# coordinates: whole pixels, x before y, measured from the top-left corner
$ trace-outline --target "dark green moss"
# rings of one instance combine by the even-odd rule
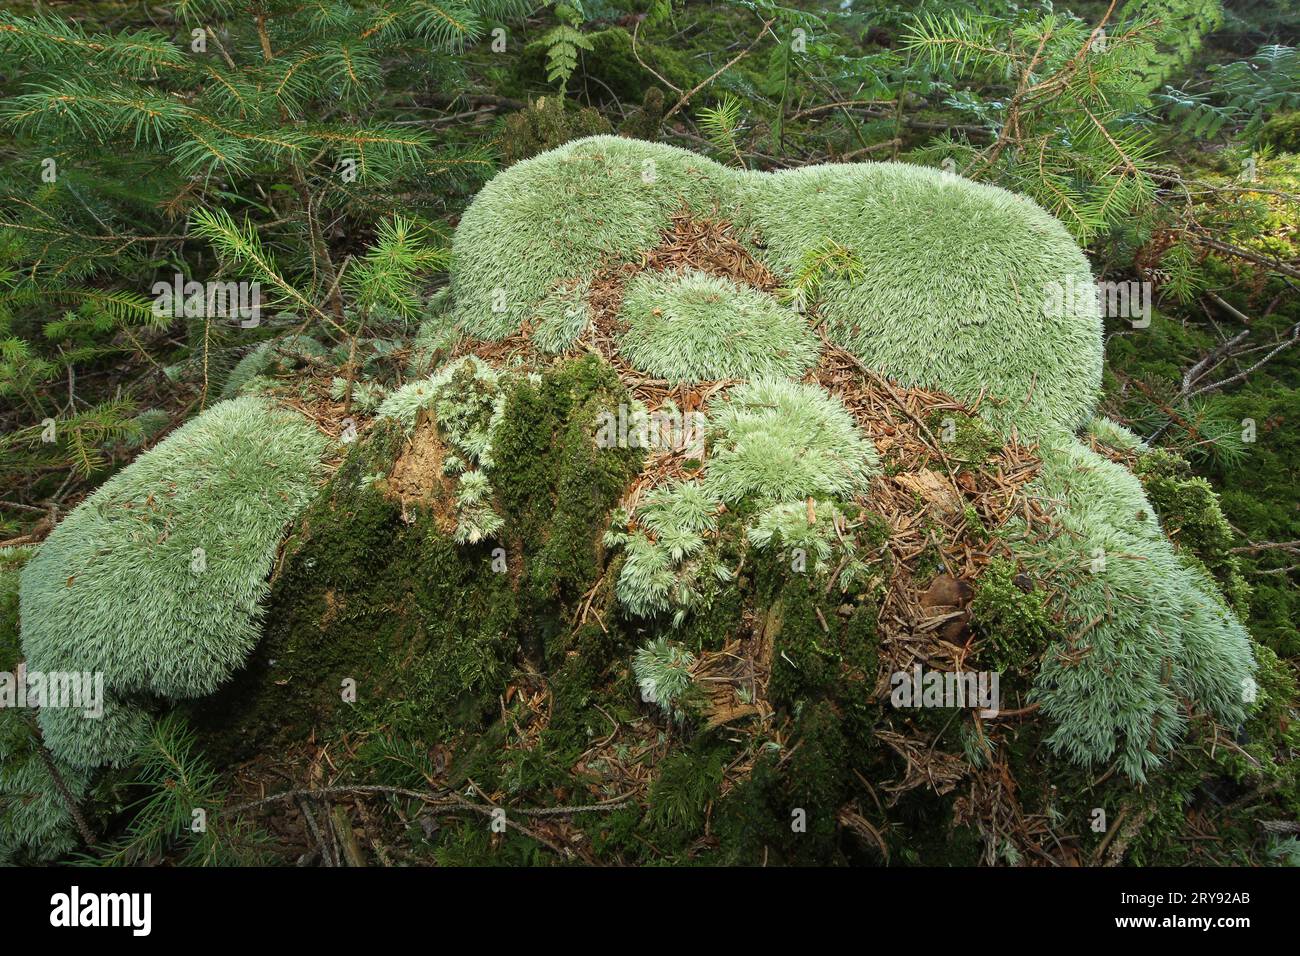
[[[1269,119],[1260,129],[1259,138],[1261,143],[1278,151],[1294,153],[1300,152],[1300,110],[1278,114]]]
[[[752,603],[758,625],[772,642],[772,669],[768,693],[772,702],[793,711],[805,701],[828,697],[838,700],[870,700],[877,670],[876,606],[869,595],[847,597],[828,587],[825,576],[792,572],[778,554],[752,554]]]
[[[680,838],[696,833],[703,825],[706,812],[718,794],[723,778],[723,769],[727,755],[715,748],[702,753],[682,752],[668,756],[658,766],[658,774],[650,790],[649,814],[656,832],[661,835],[672,832]]]
[[[808,848],[801,854],[802,858],[831,862],[837,857],[838,810],[846,796],[852,776],[848,760],[848,747],[841,725],[840,713],[829,702],[821,701],[806,708],[797,721],[788,774],[790,811],[803,810],[805,814],[806,833],[794,833],[798,843],[807,842]]]
[[[694,653],[719,650],[726,644],[727,640],[740,632],[747,604],[746,595],[742,588],[723,588],[706,606],[693,613],[681,629],[677,640]]]
[[[1266,646],[1256,645],[1255,654],[1259,666],[1257,673],[1256,706],[1238,738],[1243,750],[1216,751],[1221,766],[1225,767],[1235,780],[1261,782],[1273,790],[1281,815],[1300,819],[1300,767],[1293,757],[1300,749],[1300,720],[1295,719],[1300,710],[1300,691],[1294,666],[1281,659]]]
[[[587,356],[549,368],[536,385],[526,379],[516,384],[508,395],[503,421],[492,438],[496,465],[491,474],[506,523],[505,538],[512,562],[518,562],[520,601],[534,628],[529,640],[534,652],[557,653],[565,649],[562,608],[576,606],[601,573],[604,553],[601,541],[608,515],[640,468],[641,452],[635,449],[598,447],[595,438],[601,413],[613,413],[630,399],[613,369],[597,356]]]
[[[651,849],[638,835],[643,816],[639,807],[626,807],[604,814],[586,814],[575,821],[590,842],[591,851],[597,859],[626,864],[641,862]]]
[[[1003,558],[994,558],[976,580],[970,610],[972,627],[982,639],[979,651],[980,660],[990,668],[1000,672],[1018,672],[1027,673],[1056,635],[1057,631],[1043,595],[1026,575],[1020,574],[1014,561]]]
[[[400,725],[409,735],[434,739],[453,727],[475,727],[494,704],[517,645],[518,609],[508,575],[495,571],[490,546],[458,547],[428,511],[417,509],[404,522],[401,506],[361,479],[386,470],[403,438],[395,427],[382,426],[353,452],[311,506],[286,546],[282,568],[273,581],[263,638],[251,659],[221,692],[195,706],[197,727],[208,730],[218,751],[237,752],[283,737],[304,737],[312,727]],[[344,701],[344,681],[356,681],[356,703]]]
[[[504,121],[501,136],[503,165],[509,165],[561,145],[573,139],[613,132],[610,123],[596,110],[588,108],[568,110],[563,96],[553,95],[539,98],[524,109],[510,115]]]
[[[1220,506],[1218,495],[1206,479],[1194,476],[1187,461],[1174,453],[1163,450],[1153,450],[1139,458],[1134,468],[1165,531],[1184,552],[1196,558],[1218,582],[1229,602],[1243,618],[1248,617],[1251,589],[1242,572],[1240,560],[1230,553],[1235,544],[1235,536]]]
[[[636,138],[657,142],[661,131],[666,106],[663,91],[657,87],[652,86],[645,90],[641,106],[629,114],[619,127],[620,134],[630,138]]]
[[[1227,446],[1225,454],[1210,454],[1181,438],[1186,454],[1198,454],[1197,465],[1218,491],[1224,516],[1247,542],[1282,542],[1300,539],[1300,509],[1277,504],[1291,501],[1300,478],[1300,392],[1293,386],[1300,368],[1300,351],[1287,350],[1250,375],[1243,385],[1199,397],[1196,406],[1196,419],[1220,422]],[[1148,391],[1170,397],[1180,388],[1183,374],[1220,342],[1209,328],[1156,312],[1149,327],[1138,334],[1108,335],[1105,386],[1107,413],[1119,421],[1132,422],[1140,432],[1153,415]],[[1284,571],[1292,562],[1283,550],[1265,550],[1239,555],[1242,571],[1254,589],[1248,626],[1254,637],[1286,656],[1300,655],[1300,589],[1295,588],[1295,573]],[[1255,315],[1251,339],[1258,341],[1280,340],[1300,317],[1300,303],[1281,279],[1271,279],[1248,299],[1225,293],[1235,307]],[[1210,258],[1203,263],[1212,287],[1232,287],[1237,279],[1224,264]]]
[[[769,692],[772,699],[788,707],[810,697],[820,697],[831,689],[838,673],[841,657],[829,634],[822,631],[815,613],[817,606],[807,582],[795,580],[791,582],[768,607],[763,621],[764,633],[772,639],[773,661]]]
[[[752,598],[749,587],[751,580],[747,575],[733,585],[725,587],[709,595],[703,606],[695,608],[678,631],[674,638],[694,653],[719,650],[743,628],[745,614]],[[746,557],[747,544],[744,534],[744,522],[737,510],[729,509],[718,516],[717,549],[718,560],[723,566],[732,568],[743,567]]]
[[[1300,508],[1283,506],[1280,502],[1294,502],[1294,490],[1300,483],[1300,391],[1286,381],[1255,381],[1251,390],[1217,400],[1223,416],[1232,422],[1253,422],[1255,442],[1247,444],[1244,460],[1237,466],[1222,464],[1210,470],[1226,517],[1247,542],[1282,542],[1300,539]],[[1247,573],[1254,589],[1249,626],[1252,634],[1284,657],[1300,656],[1300,588],[1296,588],[1296,572],[1283,570],[1295,562],[1285,550],[1267,549],[1241,555],[1243,573]],[[1300,355],[1283,354],[1300,367]],[[1300,305],[1295,306],[1293,321],[1300,320]],[[1272,367],[1268,366],[1252,380]]]
[[[577,652],[550,678],[551,707],[550,720],[542,736],[542,747],[559,756],[561,762],[571,766],[592,743],[616,729],[611,720],[620,724],[639,719],[638,703],[639,697],[625,668],[597,657],[590,658]]]
[[[909,866],[968,867],[978,865],[982,856],[983,840],[975,828],[954,823],[953,794],[940,796],[925,788],[908,792],[891,813],[892,828],[884,830],[892,864]]]
[[[750,775],[719,801],[714,818],[714,831],[718,839],[719,863],[750,866],[785,862],[793,849],[789,802],[784,795],[784,779],[775,754],[763,753],[757,757]]]
[[[735,865],[827,865],[845,862],[845,846],[838,821],[838,811],[850,796],[854,779],[851,747],[841,726],[841,716],[828,701],[808,706],[798,719],[790,739],[788,752],[763,751],[756,757],[750,776],[731,790],[715,807],[714,828],[718,842],[718,862]]]
[[[1125,391],[1123,384],[1113,375],[1116,368],[1128,374],[1138,373],[1147,378],[1180,382],[1184,371],[1201,355],[1215,344],[1213,338],[1195,326],[1181,322],[1157,310],[1152,310],[1150,325],[1138,335],[1112,335],[1107,337],[1107,366],[1103,386],[1105,392],[1116,395]]]
[[[1002,447],[1003,441],[996,431],[979,417],[958,411],[936,410],[928,417],[927,426],[939,441],[946,457],[959,463],[976,464],[982,463],[996,450]]]

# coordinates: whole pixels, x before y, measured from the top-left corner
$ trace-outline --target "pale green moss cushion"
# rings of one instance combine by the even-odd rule
[[[971,402],[982,392],[1007,401],[1005,406],[984,406],[1002,425],[1014,424],[1024,434],[1052,425],[1074,431],[1090,417],[1100,383],[1103,357],[1100,315],[1092,296],[1083,296],[1061,314],[1044,314],[1057,284],[1090,290],[1093,281],[1087,259],[1062,224],[1027,198],[926,167],[879,163],[810,167],[771,174],[749,174],[737,212],[765,238],[768,264],[779,275],[792,275],[804,256],[829,239],[845,247],[862,266],[861,279],[828,277],[820,289],[820,310],[832,336],[864,362],[906,385],[939,389]]]
[[[880,469],[876,451],[842,403],[819,386],[765,378],[735,386],[710,406],[709,453],[704,489],[718,500],[734,503],[749,498],[768,503],[798,501],[810,497],[849,497],[865,491],[870,477]]]
[[[1138,478],[1127,469],[1065,437],[1042,445],[1043,467],[1034,489],[1052,506],[1061,533],[1026,550],[1025,560],[1042,573],[1060,580],[1061,601],[1079,636],[1048,651],[1034,691],[1055,726],[1049,741],[1053,747],[1084,765],[1100,765],[1117,758],[1124,773],[1140,781],[1179,738],[1185,725],[1182,701],[1189,701],[1231,728],[1246,718],[1255,665],[1247,631],[1220,598],[1214,581],[1179,555],[1161,529]]]
[[[137,694],[182,698],[210,693],[243,661],[258,639],[260,606],[283,529],[313,496],[327,439],[304,418],[251,396],[219,403],[181,428],[104,484],[57,526],[21,574],[20,608],[23,648],[30,668],[102,672],[111,702],[122,706],[103,721],[88,721],[45,709],[40,716],[52,751],[80,765],[94,765],[104,758],[120,759],[137,723],[127,696]]]
[[[687,150],[611,136],[598,136],[578,140],[514,165],[485,185],[462,217],[454,237],[451,277],[457,317],[466,331],[480,338],[500,339],[519,329],[558,283],[593,274],[602,263],[630,262],[655,245],[676,212],[686,208],[703,215],[729,197],[738,174]]]
[[[1088,261],[1062,225],[1027,198],[927,168],[900,164],[823,165],[771,174],[731,170],[679,148],[600,136],[575,141],[516,165],[491,180],[467,210],[455,234],[452,279],[457,319],[468,334],[497,340],[541,319],[546,300],[605,266],[634,261],[656,245],[675,213],[733,219],[742,242],[750,244],[784,282],[792,283],[808,253],[830,241],[838,243],[865,268],[860,278],[828,277],[820,288],[820,310],[832,335],[860,359],[903,383],[941,389],[967,401],[987,392],[984,413],[1029,435],[1051,427],[1074,430],[1090,419],[1102,368],[1101,319],[1092,296],[1073,296],[1064,314],[1047,314],[1062,288],[1092,288]]]
[[[682,273],[640,272],[624,290],[621,317],[628,325],[619,343],[619,351],[634,367],[674,383],[722,379],[782,376],[797,377],[813,365],[820,347],[805,318],[761,291],[693,270]]]

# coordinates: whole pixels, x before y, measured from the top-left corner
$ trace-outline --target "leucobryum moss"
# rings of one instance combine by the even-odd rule
[[[610,136],[596,136],[575,141],[514,165],[484,186],[462,217],[454,236],[451,280],[458,320],[465,331],[480,338],[501,339],[535,318],[537,308],[559,284],[593,274],[603,265],[634,261],[655,245],[675,214],[685,208],[704,215],[729,196],[739,174],[685,149]]]
[[[304,418],[250,395],[214,405],[106,482],[57,526],[21,573],[20,607],[23,651],[32,670],[103,673],[106,693],[104,718],[88,720],[76,709],[43,707],[39,715],[47,746],[60,759],[84,769],[126,760],[147,720],[135,700],[156,695],[177,700],[211,693],[245,658],[258,639],[260,607],[282,532],[313,496],[328,441]]]
[[[675,481],[649,492],[642,500],[633,516],[625,511],[616,511],[605,537],[606,546],[623,548],[624,557],[615,591],[620,602],[629,613],[646,618],[673,609],[675,624],[681,624],[687,613],[702,606],[732,577],[732,570],[719,559],[715,537],[720,502],[697,481]]]
[[[992,418],[1030,435],[1048,426],[1075,430],[1090,418],[1102,376],[1102,326],[1087,259],[1061,223],[1026,197],[925,167],[888,163],[813,166],[773,173],[751,173],[742,184],[739,218],[764,236],[767,262],[779,276],[796,274],[805,255],[830,241],[844,248],[860,266],[855,276],[830,275],[819,286],[819,311],[831,336],[865,363],[906,385],[938,388],[969,402],[982,393],[1007,401],[1003,406],[983,406]]]
[[[558,285],[538,304],[535,314],[536,323],[531,340],[545,351],[553,353],[562,352],[571,347],[591,322],[591,310],[586,297],[590,286],[589,277],[582,277],[570,283]]]
[[[1131,452],[1140,452],[1146,449],[1146,443],[1128,428],[1104,416],[1097,416],[1090,420],[1085,429],[1086,434],[1102,444],[1120,451]]]
[[[836,544],[831,539],[840,501],[862,492],[879,465],[873,445],[863,437],[842,403],[818,387],[775,378],[736,385],[710,408],[710,453],[704,478],[669,482],[645,495],[633,514],[616,512],[605,542],[625,550],[616,590],[621,605],[632,614],[645,617],[672,610],[674,625],[680,625],[689,612],[707,606],[735,572],[720,556],[718,515],[729,505],[744,503],[761,509],[745,527],[746,541],[762,551],[770,547],[805,548],[814,571],[825,567]],[[859,565],[846,561],[844,571],[851,579]],[[814,498],[814,521],[809,523],[807,498]]]
[[[632,666],[644,702],[658,705],[665,714],[680,722],[686,715],[676,706],[691,684],[691,668],[695,663],[695,657],[685,648],[661,636],[640,647],[634,656]]]
[[[821,574],[832,569],[837,560],[840,572],[838,581],[843,589],[866,570],[866,564],[856,554],[854,540],[837,530],[849,526],[851,519],[846,507],[833,501],[813,499],[811,510],[807,500],[777,504],[758,512],[746,528],[746,539],[758,550],[781,549],[788,558],[801,554],[807,570],[815,574]]]
[[[736,385],[710,407],[710,455],[704,484],[706,492],[730,504],[748,498],[771,503],[795,501],[811,497],[849,497],[864,490],[871,476],[880,470],[875,447],[860,432],[854,420],[842,403],[818,386],[777,379],[765,379]]]
[[[76,847],[79,839],[66,806],[37,751],[37,744],[28,724],[17,711],[0,711],[0,865],[47,862],[64,855]],[[92,771],[63,766],[60,775],[74,800],[83,800],[90,788]]]
[[[1076,762],[1091,767],[1115,760],[1126,775],[1141,782],[1177,742],[1185,728],[1184,702],[1231,728],[1243,722],[1251,706],[1254,666],[1250,638],[1236,616],[1228,609],[1209,575],[1179,554],[1161,530],[1139,480],[1130,471],[1068,439],[1042,445],[1043,467],[1035,486],[1054,506],[1061,533],[1029,549],[1025,561],[1043,572],[1065,577],[1058,597],[1070,637],[1047,651],[1034,689],[1046,716],[1056,724],[1048,743]]]
[[[734,378],[798,376],[814,364],[819,346],[803,317],[764,292],[693,270],[684,273],[641,272],[626,286],[620,315],[628,326],[619,343],[619,352],[637,368],[675,383]]]
[[[20,571],[36,552],[37,548],[31,545],[18,545],[0,548],[0,672],[13,672],[22,657],[18,623],[18,611]]]
[[[596,137],[537,157],[498,176],[467,214],[456,239],[457,318],[471,334],[500,338],[527,323],[546,325],[551,347],[578,335],[586,314],[571,305],[599,264],[624,262],[653,247],[673,213],[718,205],[778,276],[789,285],[817,249],[836,248],[856,267],[821,276],[813,301],[831,336],[865,363],[908,385],[939,388],[967,401],[985,394],[982,410],[992,424],[1042,439],[1046,458],[1039,488],[1058,502],[1064,533],[1042,548],[1040,571],[1064,567],[1076,580],[1057,593],[1073,636],[1045,653],[1037,688],[1046,714],[1056,725],[1052,746],[1087,765],[1118,758],[1122,771],[1139,780],[1180,737],[1187,701],[1229,724],[1244,716],[1252,663],[1248,637],[1206,576],[1168,542],[1135,476],[1084,449],[1073,436],[1081,428],[1111,447],[1137,451],[1141,444],[1122,428],[1093,416],[1102,367],[1101,325],[1087,260],[1061,224],[1026,198],[929,169],[892,164],[813,167],[770,174],[726,171],[673,148]],[[621,604],[642,617],[673,610],[674,621],[709,602],[731,571],[717,554],[719,504],[748,511],[745,535],[753,546],[808,546],[814,561],[825,561],[824,545],[796,520],[807,497],[823,512],[861,492],[878,463],[839,403],[816,387],[757,376],[712,403],[708,465],[702,480],[671,483],[643,500],[635,515],[617,515],[607,539],[626,551],[616,588]],[[635,365],[678,380],[711,374],[672,355],[673,335],[662,334],[679,307],[664,294],[677,279],[659,276],[630,282],[623,316],[630,328],[621,345]],[[539,253],[523,269],[502,236],[519,236]],[[659,320],[637,330],[638,316]]]
[[[457,321],[471,335],[497,340],[539,320],[543,302],[606,266],[634,260],[657,244],[673,215],[684,209],[703,215],[726,209],[744,242],[762,236],[761,257],[785,283],[794,283],[810,254],[833,244],[859,267],[822,278],[815,303],[832,336],[864,362],[906,384],[937,388],[969,401],[985,393],[984,414],[1027,435],[1052,427],[1073,431],[1090,420],[1102,374],[1102,327],[1086,258],[1061,223],[1025,197],[925,167],[887,163],[823,165],[773,173],[734,171],[677,147],[603,136],[574,141],[511,167],[487,184],[464,215],[454,237],[452,277]]]

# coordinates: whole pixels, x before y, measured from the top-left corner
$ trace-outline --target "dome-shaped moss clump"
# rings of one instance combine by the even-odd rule
[[[619,342],[619,351],[636,367],[674,383],[724,379],[801,375],[814,363],[819,346],[805,319],[765,293],[724,278],[689,270],[686,274],[664,273],[640,273],[625,289],[620,317],[628,325]]]
[[[327,441],[306,419],[252,396],[221,402],[174,433],[108,481],[61,523],[21,572],[22,650],[31,669],[102,673],[108,697],[103,719],[83,719],[75,711],[44,708],[39,712],[47,743],[58,757],[83,768],[126,759],[137,740],[140,721],[128,695],[186,698],[211,693],[247,656],[260,635],[259,621],[269,573],[284,527],[312,497]]]
[[[511,167],[488,184],[465,213],[455,235],[452,286],[460,325],[471,335],[498,340],[538,320],[538,310],[555,291],[607,268],[638,261],[682,209],[703,217],[723,209],[769,268],[789,286],[814,278],[819,308],[832,335],[862,361],[908,385],[938,388],[970,402],[983,392],[1008,404],[983,406],[1004,424],[1014,422],[1022,433],[1080,427],[1090,418],[1102,372],[1101,323],[1087,260],[1061,223],[1024,197],[920,166],[880,163],[815,166],[772,174],[731,170],[679,148],[605,136],[577,140]],[[835,269],[820,254],[834,247],[852,268]]]

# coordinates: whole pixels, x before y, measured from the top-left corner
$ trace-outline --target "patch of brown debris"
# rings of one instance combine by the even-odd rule
[[[979,404],[968,405],[936,391],[898,386],[833,343],[825,340],[821,361],[807,376],[841,400],[880,453],[883,468],[860,503],[883,518],[888,525],[892,572],[881,613],[882,683],[890,674],[916,665],[947,671],[963,670],[971,651],[968,606],[973,593],[972,584],[993,557],[1006,553],[1005,546],[990,541],[990,533],[1019,517],[1030,536],[1050,528],[1050,517],[1025,487],[1040,471],[1035,445],[1022,443],[1014,435],[980,463],[954,461],[926,423],[937,413],[973,416]],[[938,568],[938,574],[914,574],[929,568]]]
[[[1050,515],[1027,487],[1040,470],[1037,448],[1014,435],[980,462],[953,461],[926,423],[937,413],[973,415],[981,402],[967,405],[939,392],[899,386],[828,341],[820,362],[807,376],[841,399],[880,452],[883,468],[860,503],[882,517],[890,528],[888,572],[879,617],[880,665],[876,695],[888,696],[890,674],[920,665],[929,671],[970,671],[976,642],[969,628],[973,584],[993,557],[1009,555],[1006,546],[989,533],[1019,519],[1029,540],[1056,533]],[[985,752],[984,766],[977,768],[962,754],[938,747],[940,734],[921,730],[901,712],[889,713],[875,736],[905,763],[902,778],[880,784],[891,806],[903,793],[922,786],[940,795],[961,788],[955,809],[961,820],[975,824],[984,836],[986,863],[996,864],[1000,846],[1013,846],[1028,863],[1070,864],[1070,852],[1052,834],[1049,820],[1023,813],[1001,743],[1021,719],[1032,716],[1038,706],[1007,699],[1004,686],[1001,712],[994,718],[970,711],[977,742]],[[868,845],[885,845],[854,806],[843,807],[841,823]],[[1024,588],[1047,586],[1026,577]]]
[[[448,534],[454,533],[457,523],[453,508],[455,485],[443,471],[448,451],[439,434],[436,423],[426,410],[421,409],[417,416],[416,425],[404,448],[397,456],[390,473],[382,485],[383,494],[401,503],[403,517],[409,519],[409,507],[416,506],[431,512],[441,531]]]
[[[696,219],[685,213],[674,216],[659,245],[643,256],[639,271],[685,271],[691,268],[772,294],[782,285],[771,271],[750,252],[736,237],[733,224],[723,219]]]

